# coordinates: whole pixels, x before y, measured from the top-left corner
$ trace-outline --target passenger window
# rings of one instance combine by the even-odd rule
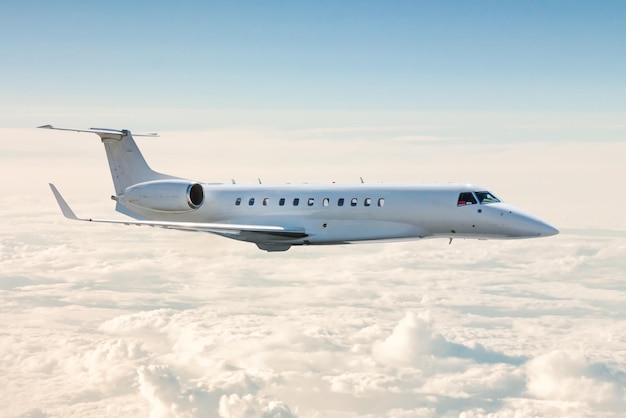
[[[252,206],[254,205],[255,199],[256,198],[250,198],[249,201],[249,205]]]
[[[264,198],[263,201],[263,206],[267,206],[269,201],[269,198]]]
[[[285,202],[285,198],[280,198],[279,203],[280,206],[284,206]]]
[[[237,206],[241,205],[242,198],[241,200],[241,198],[237,198],[235,204]]]
[[[339,198],[337,204],[339,206],[343,206],[344,204],[345,199],[343,198]]]
[[[364,202],[364,206],[366,206],[366,207],[371,205],[371,198],[366,198]]]
[[[324,207],[328,207],[329,205],[329,198],[324,198],[323,201],[323,205]]]
[[[355,207],[356,205],[357,207],[358,199],[356,198],[352,198],[351,201],[351,206]]]
[[[457,206],[462,206],[476,204],[477,202],[472,193],[470,192],[464,192],[460,194],[457,202]]]
[[[383,207],[385,203],[385,199],[383,198],[379,198],[378,201],[378,205],[379,207]]]
[[[309,206],[313,206],[314,204],[314,198],[309,198],[307,203],[308,205]]]
[[[294,198],[293,201],[293,206],[298,206],[299,204],[299,200],[301,199],[297,198]]]

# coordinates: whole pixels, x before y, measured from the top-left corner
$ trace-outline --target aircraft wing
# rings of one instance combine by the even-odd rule
[[[57,201],[64,216],[69,219],[90,222],[107,223],[142,226],[143,225],[179,230],[208,232],[222,234],[238,235],[244,233],[255,233],[272,236],[278,238],[287,238],[294,239],[307,237],[308,235],[302,228],[287,228],[278,226],[214,223],[179,222],[141,220],[125,220],[105,219],[83,218],[77,217],[55,186],[50,183],[49,185]]]

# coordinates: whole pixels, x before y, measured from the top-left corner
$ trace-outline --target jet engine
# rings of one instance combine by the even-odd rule
[[[145,209],[162,212],[174,212],[172,213],[188,212],[199,208],[204,203],[204,191],[202,185],[184,180],[157,180],[136,184],[126,188],[123,194],[119,196],[117,200],[122,204],[136,206]]]

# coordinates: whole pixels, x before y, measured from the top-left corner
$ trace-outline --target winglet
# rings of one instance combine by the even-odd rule
[[[49,185],[64,216],[69,219],[76,220],[80,220],[74,213],[55,186],[50,182]]]

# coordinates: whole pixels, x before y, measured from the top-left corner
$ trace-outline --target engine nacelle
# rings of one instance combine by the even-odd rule
[[[130,205],[155,211],[166,212],[186,212],[194,210],[200,207],[204,201],[204,191],[202,185],[184,180],[157,180],[136,184],[125,189],[124,194],[118,197],[118,201],[125,205]]]

